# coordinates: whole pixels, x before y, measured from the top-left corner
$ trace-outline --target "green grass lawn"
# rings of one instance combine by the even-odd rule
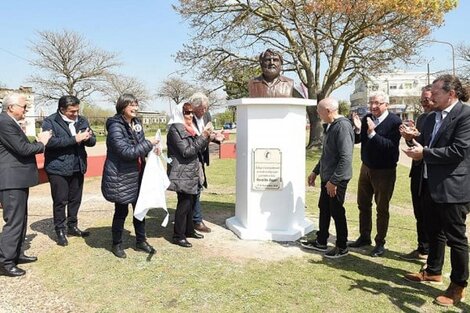
[[[470,306],[464,303],[457,308],[442,310],[431,303],[432,299],[448,286],[448,277],[443,286],[411,285],[401,277],[406,271],[418,271],[420,263],[405,262],[398,258],[398,254],[410,252],[416,245],[415,225],[410,202],[408,169],[399,165],[396,187],[392,202],[390,228],[386,246],[388,250],[383,258],[371,258],[368,254],[371,248],[351,252],[349,256],[336,260],[323,259],[319,253],[301,252],[297,256],[275,260],[251,258],[237,258],[236,251],[229,251],[240,240],[233,235],[220,245],[211,244],[211,236],[217,236],[217,232],[207,235],[202,246],[198,243],[191,249],[184,249],[170,244],[171,228],[165,229],[159,226],[163,216],[159,210],[151,210],[147,222],[149,239],[159,251],[150,261],[144,254],[132,250],[133,240],[129,238],[125,243],[128,259],[119,259],[110,254],[110,218],[96,220],[91,230],[91,236],[85,240],[73,238],[65,254],[63,248],[55,247],[45,253],[35,267],[45,286],[67,299],[77,304],[77,311],[94,312],[341,312],[459,312],[470,311]],[[205,216],[234,216],[235,200],[235,160],[219,160],[214,158],[208,170],[209,189],[202,196]],[[350,241],[358,237],[358,212],[355,195],[360,164],[359,150],[355,150],[354,161],[354,176],[349,186],[346,205]],[[315,187],[306,189],[307,217],[314,218],[318,216],[317,205],[319,190]],[[306,177],[318,158],[318,153],[308,153]],[[301,249],[294,245],[286,248],[276,243],[254,243],[273,246],[281,253],[287,249]],[[168,198],[169,209],[175,207],[175,196]],[[127,218],[126,229],[132,230],[131,219]],[[449,261],[447,257],[445,273],[449,273]],[[333,222],[330,231],[334,232]]]

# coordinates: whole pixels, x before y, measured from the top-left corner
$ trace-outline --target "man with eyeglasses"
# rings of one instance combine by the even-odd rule
[[[400,256],[402,259],[411,261],[415,260],[420,261],[425,261],[427,258],[429,250],[429,241],[425,225],[424,215],[426,209],[422,204],[420,199],[421,187],[421,177],[423,168],[423,164],[422,160],[413,160],[412,163],[409,176],[410,178],[410,188],[412,199],[413,210],[416,221],[417,237],[418,245],[416,249],[407,254]],[[426,85],[422,90],[420,102],[424,112],[418,116],[415,126],[402,124],[400,127],[400,133],[409,145],[412,145],[411,140],[419,136],[426,118],[431,111],[433,106],[431,90],[431,85]]]
[[[208,97],[204,94],[200,92],[196,92],[190,97],[189,102],[191,104],[193,117],[193,127],[197,134],[200,136],[208,124],[211,123],[211,116],[208,110]],[[200,190],[196,197],[193,212],[193,218],[194,228],[199,231],[208,233],[212,230],[203,222],[202,211],[200,200]],[[199,157],[202,167],[209,166],[210,162],[209,157],[209,148],[207,145],[200,153],[200,157]],[[211,134],[210,141],[220,144],[224,139],[223,135],[219,132],[215,132]],[[204,179],[203,187],[207,188],[207,178],[204,171]]]
[[[2,234],[0,241],[0,274],[12,277],[25,275],[25,271],[17,266],[19,264],[33,262],[38,259],[33,256],[26,256],[22,247],[26,234],[28,209],[27,204],[29,193],[29,188],[38,184],[38,172],[35,155],[43,152],[45,147],[51,136],[51,132],[42,132],[37,135],[37,142],[31,143],[21,128],[19,122],[24,119],[27,108],[25,95],[14,93],[4,97],[2,107],[3,111],[0,116],[0,201],[2,205],[4,222]]]
[[[446,245],[450,247],[451,272],[450,277],[451,283],[445,292],[433,300],[437,305],[450,306],[455,305],[464,300],[469,274],[469,254],[466,224],[466,217],[470,210],[470,194],[468,186],[470,185],[470,107],[462,102],[469,101],[469,93],[462,85],[459,79],[452,75],[442,75],[433,82],[431,89],[434,113],[430,113],[424,123],[421,134],[405,152],[410,157],[414,160],[422,160],[423,166],[421,197],[422,205],[426,208],[424,217],[429,239],[429,252],[425,269],[417,273],[405,273],[405,278],[411,282],[442,284],[443,280],[442,270],[445,257],[445,249]]]
[[[396,178],[396,168],[399,156],[399,147],[400,135],[399,128],[402,122],[398,115],[388,112],[389,96],[382,92],[377,92],[370,95],[369,102],[370,113],[363,117],[362,121],[356,113],[352,115],[355,128],[355,143],[361,143],[361,158],[362,162],[358,184],[357,204],[359,209],[360,231],[360,237],[354,242],[348,245],[353,248],[363,247],[371,244],[372,220],[372,199],[375,199],[377,214],[376,223],[377,233],[374,240],[375,246],[371,253],[372,258],[382,256],[385,252],[385,242],[389,224],[389,205],[394,189]]]

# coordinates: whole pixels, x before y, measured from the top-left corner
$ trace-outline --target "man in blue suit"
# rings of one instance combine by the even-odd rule
[[[34,262],[38,258],[30,256],[25,256],[22,250],[23,242],[26,234],[27,220],[27,204],[29,193],[29,188],[38,184],[38,171],[36,163],[35,154],[42,153],[44,148],[51,136],[50,132],[39,133],[37,137],[38,142],[30,143],[20,126],[18,122],[24,119],[27,108],[25,96],[15,93],[4,97],[2,106],[3,111],[0,115],[0,201],[2,205],[4,222],[2,234],[0,241],[0,274],[13,277],[25,275],[25,271],[16,265],[20,263]]]
[[[425,216],[425,222],[429,238],[429,253],[425,270],[418,273],[409,273],[404,276],[407,280],[415,282],[442,283],[442,271],[446,243],[451,249],[451,265],[452,269],[450,277],[451,282],[444,294],[437,297],[434,303],[445,306],[455,305],[463,300],[469,274],[469,260],[468,241],[466,235],[466,216],[470,210],[470,193],[468,189],[470,181],[470,107],[460,102],[469,100],[468,94],[457,77],[450,75],[444,75],[437,78],[433,83],[431,88],[434,113],[430,114],[424,124],[420,137],[413,141],[414,145],[403,152],[415,160],[423,160],[423,168],[421,198],[426,209]]]

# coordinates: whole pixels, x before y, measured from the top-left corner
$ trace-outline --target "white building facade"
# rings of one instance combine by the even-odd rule
[[[358,79],[355,82],[355,87],[353,92],[350,96],[351,108],[351,112],[363,108],[368,109],[368,98],[372,92],[381,91],[389,95],[390,100],[389,111],[398,115],[403,119],[414,119],[416,114],[420,114],[420,103],[421,89],[433,81],[435,77],[425,72],[407,72],[399,70],[388,73],[384,73],[374,76],[370,76],[368,80]]]

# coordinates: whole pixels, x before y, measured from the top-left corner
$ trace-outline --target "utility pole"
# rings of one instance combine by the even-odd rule
[[[452,71],[454,77],[456,75],[455,60],[455,54],[454,47],[451,43],[446,41],[432,40],[423,40],[423,42],[435,43],[439,43],[448,45],[451,47],[452,53]],[[429,75],[429,63],[428,65],[428,75]],[[429,76],[428,76],[428,80],[429,80]]]

